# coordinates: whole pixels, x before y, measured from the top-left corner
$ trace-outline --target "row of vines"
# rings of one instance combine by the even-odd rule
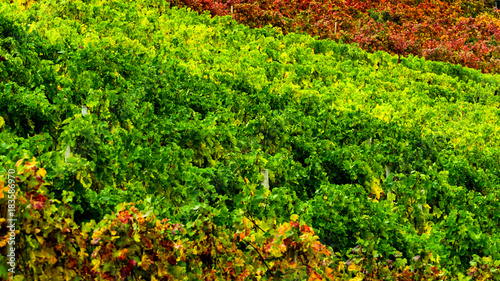
[[[213,15],[232,15],[237,21],[253,27],[262,27],[269,24],[280,27],[284,33],[296,32],[304,32],[314,36],[332,39],[346,43],[356,43],[362,48],[371,52],[382,51],[403,56],[414,55],[431,60],[447,62],[481,70],[487,73],[500,73],[500,15],[494,5],[494,1],[476,0],[472,1],[430,0],[406,0],[402,1],[382,0],[363,1],[359,0],[279,0],[275,1],[265,0],[254,1],[242,0],[171,0],[174,5],[189,7],[199,12],[208,11]]]

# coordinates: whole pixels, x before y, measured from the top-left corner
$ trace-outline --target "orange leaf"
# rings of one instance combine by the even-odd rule
[[[313,270],[311,270],[311,274],[308,280],[309,281],[322,280],[322,279],[321,275],[320,275]]]
[[[328,267],[326,267],[325,269],[326,277],[329,279],[333,279],[331,280],[335,279],[334,272],[334,270]]]
[[[27,161],[25,162],[26,168],[30,169],[36,166],[37,162],[36,163],[36,159],[37,158],[33,157],[31,162]]]
[[[126,259],[126,255],[130,252],[129,251],[126,247],[125,249],[119,250],[117,253],[117,259],[121,260],[125,260]]]
[[[314,232],[310,227],[306,225],[302,225],[301,227],[301,231],[304,233],[310,233],[314,234]]]

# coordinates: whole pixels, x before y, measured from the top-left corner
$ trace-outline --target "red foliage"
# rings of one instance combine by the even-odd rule
[[[73,213],[69,207],[49,199],[50,195],[33,194],[37,192],[48,194],[45,185],[37,188],[36,174],[28,165],[20,174],[20,183],[27,186],[33,208],[28,208],[28,200],[19,200],[23,204],[19,209],[25,212],[25,219],[20,231],[19,247],[32,254],[20,260],[20,271],[14,279],[24,275],[26,280],[35,280],[38,275],[55,280],[74,280],[77,276],[84,280],[120,280],[152,278],[159,280],[256,280],[264,276],[281,276],[282,280],[352,280],[353,276],[367,280],[447,280],[446,274],[427,257],[415,256],[410,267],[397,256],[395,261],[374,257],[374,248],[357,246],[351,250],[350,258],[346,263],[319,241],[312,228],[300,221],[296,215],[292,215],[290,223],[277,224],[245,218],[231,228],[217,226],[213,221],[215,215],[207,212],[202,218],[185,227],[179,223],[169,223],[167,218],[160,221],[150,212],[143,213],[132,204],[123,203],[120,211],[104,218],[99,224],[90,223],[81,228],[72,221]],[[481,257],[474,255],[468,275],[477,280],[495,279],[494,272],[500,271],[499,262],[487,257]],[[0,224],[0,230],[6,232],[7,223],[5,219]],[[6,235],[0,241],[0,245],[7,245]],[[40,208],[32,203],[44,201],[44,205]],[[25,240],[31,235],[38,239]],[[36,172],[43,178],[45,173]],[[93,230],[92,237],[86,232]]]
[[[231,0],[227,1],[215,0],[174,0],[173,4],[189,7],[198,12],[208,11],[213,15],[230,15],[232,6],[233,18],[240,22],[256,28],[271,24],[282,29],[283,33],[296,32],[305,32],[321,38],[340,39],[346,43],[357,43],[362,48],[369,51],[382,51],[405,56],[411,54],[433,60],[448,62],[482,70],[486,73],[500,73],[500,21],[498,12],[486,6],[484,1],[454,1],[450,3],[439,0],[405,0],[401,1],[391,0],[374,0],[370,1],[350,0],[330,0],[326,1],[312,0],[279,0],[267,1]]]
[[[31,203],[34,209],[36,209],[40,210],[44,208],[45,204],[45,203],[47,199],[46,197],[40,194],[39,194],[32,198],[31,199]]]

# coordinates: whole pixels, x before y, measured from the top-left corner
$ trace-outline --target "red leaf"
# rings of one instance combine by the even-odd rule
[[[130,215],[128,211],[120,211],[118,218],[122,223],[127,223],[130,219],[131,223],[133,221],[133,217]]]
[[[171,265],[175,265],[176,263],[176,259],[174,255],[172,255],[168,257],[168,263]]]
[[[124,266],[126,267],[122,267],[120,271],[120,274],[122,278],[125,278],[129,276],[131,272],[131,268],[128,266]]]
[[[69,261],[66,263],[66,267],[70,269],[71,269],[75,268],[78,264],[78,260],[73,257],[69,257]]]
[[[301,227],[301,231],[304,233],[314,233],[312,229],[308,226],[306,225],[302,225]]]
[[[173,247],[173,243],[174,244],[172,241],[168,241],[168,242],[162,240],[161,242],[160,240],[160,245],[167,249],[167,251],[172,251]]]
[[[45,203],[47,199],[46,197],[40,194],[38,194],[38,195],[33,198],[32,197],[31,203],[34,209],[43,209],[45,207]]]

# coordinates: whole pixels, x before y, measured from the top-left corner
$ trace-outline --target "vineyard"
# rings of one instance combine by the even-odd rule
[[[33,2],[0,0],[0,252],[0,279],[5,280],[500,280],[500,75],[482,72],[498,72],[497,46],[480,55],[466,49],[485,43],[481,38],[460,49],[478,57],[476,69],[461,66],[462,60],[452,61],[459,49],[442,61],[424,60],[425,54],[406,51],[392,52],[375,41],[359,46],[342,42],[357,42],[348,26],[357,20],[365,30],[380,24],[396,32],[401,28],[373,18],[378,5],[344,1],[358,15],[351,21],[330,20],[330,28],[305,24],[307,31],[298,22],[313,20],[285,5],[306,9],[317,2],[275,1],[270,9],[281,8],[281,14],[255,13],[255,7],[243,2],[182,2],[159,0],[83,0],[66,1],[44,0]],[[497,24],[497,11],[472,3],[453,2],[461,23],[469,16],[477,23]],[[379,2],[400,12],[406,5]],[[361,19],[370,12],[372,27]],[[426,44],[449,44],[430,40]]]

